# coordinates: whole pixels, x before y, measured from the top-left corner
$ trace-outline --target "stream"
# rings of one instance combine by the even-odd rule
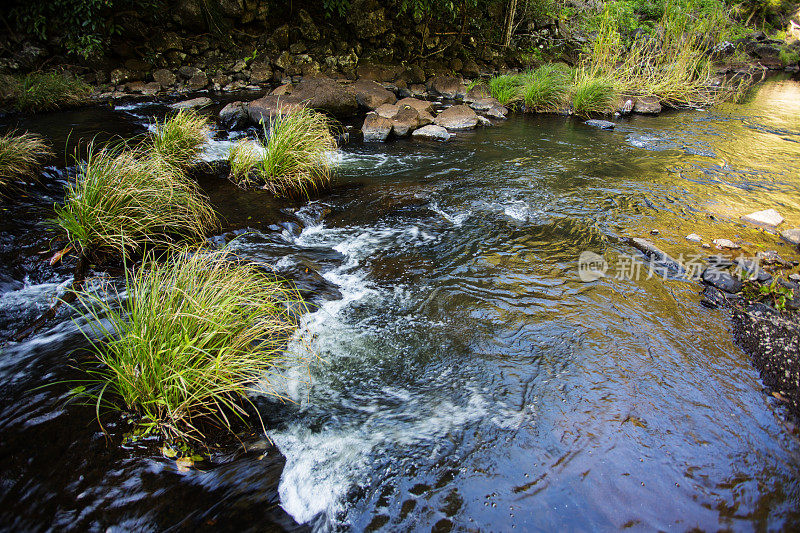
[[[8,530],[269,531],[292,530],[478,531],[543,530],[788,530],[800,526],[800,441],[781,403],[766,392],[747,355],[732,341],[727,314],[700,305],[700,284],[669,272],[650,275],[648,262],[625,239],[644,236],[674,256],[703,258],[720,252],[685,240],[687,233],[742,241],[744,251],[777,250],[785,260],[800,256],[776,236],[738,222],[742,214],[774,207],[787,219],[780,228],[800,227],[800,83],[780,77],[766,82],[743,104],[620,119],[612,132],[591,128],[575,117],[516,114],[500,125],[457,134],[448,144],[405,139],[377,145],[351,142],[332,155],[337,165],[333,190],[306,203],[281,202],[262,191],[241,191],[213,171],[197,177],[226,223],[216,239],[247,258],[273,266],[308,294],[310,309],[289,355],[309,350],[317,357],[306,367],[291,368],[274,379],[293,402],[254,398],[267,428],[242,433],[245,446],[222,449],[207,466],[183,473],[146,443],[121,444],[125,421],[113,419],[102,433],[93,407],[68,403],[71,381],[82,378],[80,321],[68,311],[31,339],[0,347],[0,525]],[[70,174],[63,164],[46,168],[40,182],[0,206],[0,336],[5,339],[49,304],[70,279],[74,259],[54,269],[47,264],[56,232],[49,223]],[[143,135],[150,118],[167,112],[162,104],[140,103],[0,119],[0,126],[42,133],[64,155],[94,137],[99,141]],[[586,250],[602,256],[610,270],[600,279],[584,283],[578,273],[578,256]],[[217,132],[205,156],[213,161],[231,145],[227,132]]]

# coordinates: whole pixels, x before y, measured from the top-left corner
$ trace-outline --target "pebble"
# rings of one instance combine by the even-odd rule
[[[615,123],[609,121],[592,119],[585,121],[585,124],[591,126],[596,127],[602,129],[612,129],[615,127]]]
[[[714,239],[713,244],[718,248],[739,249],[740,247],[739,245],[728,239],[720,238],[722,239]]]
[[[774,209],[768,209],[762,211],[754,212],[741,217],[742,220],[756,225],[770,227],[775,227],[781,224],[785,219]]]
[[[653,235],[658,235],[660,233],[658,229],[653,229],[649,232]]]
[[[694,233],[692,233],[688,235],[687,234],[686,239],[690,241],[698,243],[702,242],[702,237]]]

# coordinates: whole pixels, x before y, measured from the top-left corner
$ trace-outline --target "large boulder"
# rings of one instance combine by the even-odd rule
[[[371,110],[373,110],[385,104],[394,104],[397,100],[396,96],[379,84],[374,81],[368,80],[359,80],[352,85],[352,90],[355,94],[358,104],[362,107]]]
[[[171,86],[176,82],[176,78],[175,74],[171,71],[167,69],[159,69],[153,72],[153,77],[155,81],[159,83],[162,88],[165,88]]]
[[[429,139],[443,141],[447,141],[452,135],[443,127],[431,124],[417,129],[412,133],[412,137],[417,138]]]
[[[254,62],[250,67],[250,82],[256,84],[262,84],[272,80],[273,73],[269,63],[265,61],[260,61],[258,62]]]
[[[414,108],[410,106],[403,106],[391,120],[392,126],[392,130],[397,137],[405,137],[420,126],[420,121],[419,112]]]
[[[453,99],[458,98],[464,98],[467,92],[466,87],[462,79],[460,78],[445,76],[434,76],[428,83],[428,90],[445,98]]]
[[[171,108],[176,109],[187,109],[198,108],[208,106],[214,102],[210,98],[206,97],[199,97],[174,103],[170,105]]]
[[[455,105],[446,109],[435,118],[434,123],[449,130],[463,130],[474,129],[478,123],[478,119],[477,115],[472,109],[465,105]]]
[[[640,97],[635,100],[632,111],[639,114],[658,114],[662,111],[662,107],[658,98],[652,97]]]
[[[220,124],[225,128],[229,130],[236,130],[244,128],[246,125],[249,117],[248,116],[247,105],[239,101],[228,103],[220,112],[219,117]]]
[[[371,112],[366,115],[362,128],[363,138],[365,142],[381,142],[386,140],[391,132],[393,125],[391,120],[380,116],[377,113]]]
[[[389,29],[389,25],[386,14],[386,10],[382,7],[378,7],[377,2],[372,2],[369,0],[356,0],[351,3],[348,21],[359,39],[368,39],[377,37],[386,33]]]
[[[273,117],[279,114],[285,114],[293,112],[304,107],[304,102],[292,96],[286,96],[268,95],[248,103],[247,112],[251,122],[256,123],[267,123],[271,121]]]
[[[398,107],[402,107],[407,105],[413,107],[419,111],[420,113],[425,112],[432,114],[434,110],[431,102],[415,98],[404,98],[397,102]]]
[[[467,91],[464,97],[464,102],[472,102],[477,100],[481,100],[491,98],[491,91],[488,86],[482,83],[478,83]]]
[[[354,93],[347,87],[325,76],[307,76],[293,89],[292,98],[315,109],[325,111],[337,116],[348,116],[356,113],[358,109],[358,102]]]
[[[399,105],[389,104],[383,104],[375,109],[375,112],[380,116],[389,119],[393,118],[397,114],[400,109]]]

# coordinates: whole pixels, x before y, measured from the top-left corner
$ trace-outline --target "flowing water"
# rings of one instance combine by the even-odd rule
[[[225,218],[232,249],[296,279],[313,304],[292,352],[310,348],[319,357],[307,368],[289,369],[280,384],[295,404],[257,398],[270,438],[285,459],[285,463],[257,432],[244,437],[249,451],[229,451],[215,458],[215,466],[185,473],[144,445],[118,445],[123,423],[112,424],[106,439],[95,420],[94,408],[66,404],[68,381],[81,376],[71,353],[84,345],[76,324],[66,316],[30,340],[5,346],[0,361],[0,516],[4,525],[30,529],[186,529],[269,530],[292,529],[474,530],[717,529],[790,529],[800,524],[800,443],[780,403],[765,391],[746,354],[732,342],[726,314],[700,306],[699,283],[669,273],[655,272],[624,238],[644,235],[674,256],[695,258],[717,252],[686,241],[687,233],[741,240],[747,253],[773,248],[790,261],[799,255],[772,235],[737,223],[739,215],[773,206],[786,217],[785,227],[800,227],[800,86],[791,80],[772,80],[745,104],[622,120],[614,131],[595,130],[576,119],[556,116],[516,116],[500,126],[460,134],[447,144],[403,140],[382,145],[351,143],[332,156],[339,163],[334,191],[300,206],[280,203],[261,193],[238,191],[219,175],[201,176],[201,184]],[[41,186],[3,206],[0,279],[1,328],[5,335],[48,303],[69,278],[69,265],[52,270],[43,259],[53,232],[44,224],[63,193],[64,173],[50,168]],[[80,127],[80,135],[139,134],[158,105],[54,114],[19,124],[66,143],[66,131]],[[578,255],[588,249],[609,262],[606,276],[586,283],[579,278]],[[228,145],[223,132],[211,147],[210,158]]]

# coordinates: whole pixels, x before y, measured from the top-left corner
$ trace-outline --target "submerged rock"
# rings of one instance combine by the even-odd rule
[[[775,227],[781,224],[785,220],[774,208],[761,211],[755,212],[742,216],[741,219],[746,222],[765,227]]]
[[[612,129],[615,127],[615,123],[604,120],[592,119],[585,121],[585,124],[590,126],[595,127],[602,129]]]
[[[412,137],[430,139],[442,141],[447,141],[453,135],[443,127],[432,124],[417,129],[412,133]]]
[[[200,97],[191,99],[174,103],[170,106],[174,109],[185,109],[202,107],[210,105],[213,103],[211,99],[207,97]]]
[[[472,109],[465,105],[455,105],[446,109],[435,118],[434,123],[449,130],[465,130],[474,129],[478,123],[478,116]]]
[[[727,272],[713,267],[709,267],[704,270],[702,274],[702,280],[706,283],[715,287],[725,292],[733,294],[740,292],[743,287],[742,281]]]
[[[715,240],[714,238],[713,243],[717,248],[737,249],[741,246],[728,239],[724,238],[720,238]]]
[[[800,228],[793,228],[795,229],[784,230],[781,234],[781,238],[785,241],[796,246],[800,246]]]
[[[247,124],[248,120],[248,114],[247,105],[239,101],[228,103],[220,112],[219,117],[220,124],[225,128],[229,130],[236,130],[244,128]]]

